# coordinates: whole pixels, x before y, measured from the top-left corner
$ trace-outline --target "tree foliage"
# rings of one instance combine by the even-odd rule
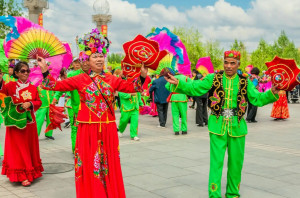
[[[172,32],[178,36],[179,36],[181,40],[185,46],[190,60],[191,62],[191,68],[194,69],[200,57],[210,56],[215,69],[220,69],[220,66],[222,66],[222,54],[223,49],[220,49],[220,45],[219,42],[215,41],[208,41],[205,43],[201,41],[202,37],[201,33],[197,29],[193,27],[189,28],[179,27],[175,27]]]
[[[10,15],[13,16],[22,16],[23,14],[22,9],[20,5],[17,1],[13,0],[0,0],[0,16]],[[3,23],[0,23],[0,38],[5,38],[6,34],[10,31],[10,27],[5,26]]]
[[[240,69],[244,72],[245,67],[251,64],[255,67],[259,67],[260,71],[267,70],[265,63],[271,61],[276,55],[282,58],[286,58],[293,59],[300,65],[300,54],[299,49],[297,49],[293,41],[290,40],[283,30],[277,40],[275,40],[273,44],[269,44],[263,39],[261,39],[256,49],[250,54],[244,43],[235,39],[231,46],[231,50],[236,50],[241,52]],[[191,63],[191,68],[194,69],[196,65],[199,58],[206,56],[210,56],[215,69],[223,69],[223,55],[224,49],[220,47],[220,43],[217,41],[209,41],[203,42],[201,33],[197,29],[193,28],[176,27],[172,30],[174,34],[178,35],[185,46]]]
[[[112,66],[113,70],[114,69],[117,67],[121,66],[121,61],[123,60],[124,56],[123,54],[117,53],[112,53],[110,54],[109,54],[107,58],[108,60],[108,65]]]
[[[234,42],[231,46],[231,50],[235,50],[240,51],[241,54],[240,67],[241,70],[244,70],[246,66],[248,66],[250,62],[249,59],[249,57],[246,47],[242,41],[238,41],[236,38]]]

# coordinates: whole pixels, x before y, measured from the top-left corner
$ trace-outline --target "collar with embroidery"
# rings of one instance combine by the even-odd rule
[[[96,73],[92,71],[91,72],[89,76],[93,78],[94,77],[98,76],[103,77],[105,77],[105,72],[103,71],[99,74]]]
[[[232,76],[231,77],[226,75],[224,71],[224,73],[225,77],[230,80],[234,79],[237,75],[237,73],[236,73]]]

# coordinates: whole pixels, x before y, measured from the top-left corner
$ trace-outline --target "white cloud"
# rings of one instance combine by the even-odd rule
[[[251,9],[244,10],[240,7],[232,5],[224,0],[217,1],[214,5],[203,7],[199,5],[184,11],[180,11],[174,6],[167,7],[161,4],[154,4],[150,7],[146,8],[137,8],[135,4],[120,0],[109,0],[110,6],[110,13],[112,16],[112,22],[108,26],[108,36],[112,42],[111,51],[118,52],[122,51],[122,44],[127,41],[131,40],[138,34],[147,35],[150,31],[152,27],[167,27],[171,29],[175,26],[193,26],[198,29],[203,35],[204,39],[212,40],[218,40],[226,50],[235,39],[241,40],[245,42],[249,50],[255,49],[260,39],[263,38],[269,42],[273,42],[279,35],[281,30],[285,30],[288,36],[295,41],[296,46],[300,46],[300,28],[299,24],[300,18],[300,0],[290,0],[286,1],[280,0],[253,0]],[[55,0],[50,2],[50,9],[45,12],[44,23],[45,28],[53,32],[62,40],[72,43],[73,55],[77,55],[75,44],[75,40],[76,34],[80,36],[88,32],[96,26],[92,21],[92,16],[94,12],[92,7],[94,0],[80,0],[76,1],[64,0]]]

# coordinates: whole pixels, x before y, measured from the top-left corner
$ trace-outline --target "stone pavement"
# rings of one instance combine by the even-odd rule
[[[166,129],[157,128],[159,118],[153,118],[149,116],[140,116],[139,135],[141,142],[135,142],[129,139],[129,126],[120,140],[121,150],[121,160],[126,192],[128,198],[204,198],[209,196],[207,192],[209,167],[209,135],[206,127],[196,127],[195,122],[195,110],[189,109],[188,114],[188,122],[189,132],[187,136],[175,136],[172,131],[171,117],[169,108],[169,115]],[[257,123],[248,124],[249,132],[246,139],[246,152],[240,193],[242,198],[281,198],[285,197],[294,198],[300,198],[300,121],[300,104],[289,104],[291,118],[285,121],[274,121],[270,117],[271,105],[258,109]],[[35,181],[31,187],[26,188],[14,183],[10,183],[5,176],[0,175],[0,198],[28,197],[53,198],[75,198],[74,171],[57,174],[46,174],[41,178]],[[43,163],[62,163],[73,164],[73,157],[71,152],[70,129],[64,129],[63,132],[54,131],[55,141],[47,140],[40,136],[40,150]],[[222,184],[222,193],[225,194],[226,178],[226,163],[225,159]],[[3,147],[5,130],[3,126],[0,131],[0,141]],[[117,117],[121,116],[117,110]]]

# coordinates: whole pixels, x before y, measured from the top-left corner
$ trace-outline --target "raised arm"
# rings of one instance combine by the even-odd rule
[[[72,91],[76,89],[79,89],[80,81],[80,75],[65,79],[66,80],[58,81],[52,77],[49,73],[45,72],[46,73],[43,73],[44,78],[42,82],[42,88],[44,89],[56,91]]]
[[[37,56],[38,64],[40,67],[43,75],[42,88],[44,89],[58,91],[71,91],[77,89],[80,83],[77,82],[81,82],[80,81],[77,76],[60,81],[58,81],[51,76],[48,70],[48,66],[46,63],[45,59],[44,59],[41,57]]]
[[[278,100],[279,98],[278,94],[276,90],[276,87],[274,87],[265,92],[259,92],[255,87],[253,83],[249,80],[248,79],[247,94],[248,98],[250,102],[252,105],[260,107],[270,103],[272,103]],[[276,93],[273,93],[274,92]]]
[[[201,96],[209,91],[212,86],[214,75],[215,74],[209,74],[202,80],[186,80],[180,76],[175,76],[175,77],[170,75],[169,78],[164,78],[169,82],[166,84],[166,88],[171,92],[173,92],[185,94],[191,96]]]

